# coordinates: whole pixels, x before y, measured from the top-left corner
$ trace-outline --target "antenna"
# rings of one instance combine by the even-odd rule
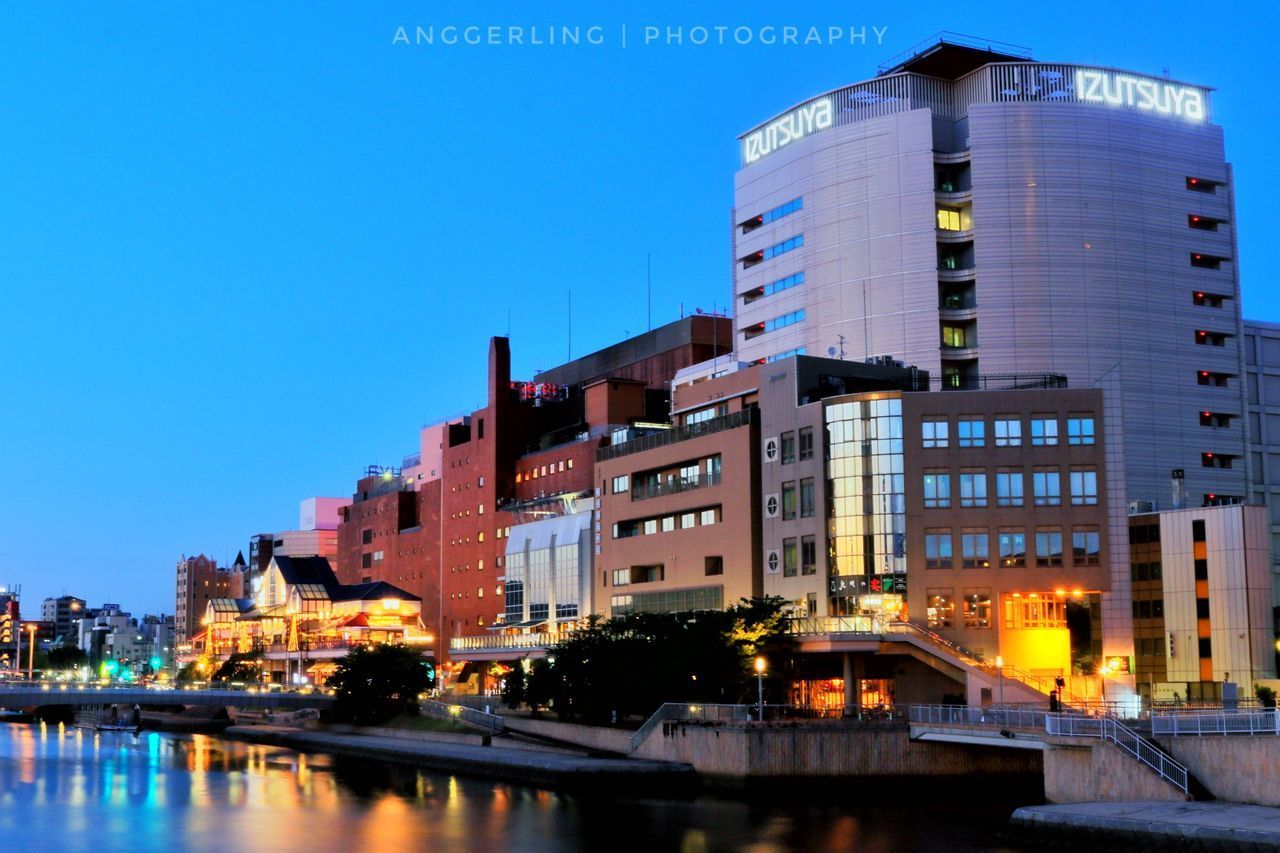
[[[572,361],[571,349],[572,331],[572,291],[568,290],[567,315],[567,349],[568,361]]]
[[[838,356],[840,360],[844,360],[846,355],[844,347],[845,340],[845,336],[841,335],[837,335],[839,343],[839,347]]]
[[[650,332],[652,329],[652,292],[651,269],[651,254],[647,253],[646,258],[647,298],[647,327]]]

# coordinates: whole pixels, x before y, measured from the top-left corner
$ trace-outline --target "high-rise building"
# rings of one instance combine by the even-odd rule
[[[210,599],[229,597],[232,584],[232,572],[218,568],[216,560],[202,554],[190,558],[183,556],[178,562],[176,568],[176,594],[174,624],[175,643],[185,643],[198,631],[200,622]]]
[[[1175,485],[1185,506],[1244,500],[1246,492],[1243,365],[1232,168],[1225,158],[1222,128],[1212,121],[1210,91],[1201,85],[1089,65],[1032,61],[1027,51],[938,41],[881,70],[878,76],[818,95],[754,127],[741,137],[741,166],[735,178],[733,245],[737,349],[742,360],[765,362],[798,352],[858,359],[886,355],[927,370],[951,388],[974,387],[981,375],[1051,372],[1066,375],[1072,388],[1103,388],[1114,499],[1172,505]]]
[[[62,639],[66,642],[75,643],[75,622],[85,615],[86,600],[74,596],[64,595],[56,598],[46,598],[42,603],[42,621],[54,623],[54,639]]]
[[[1280,572],[1280,324],[1247,320],[1244,324],[1244,357],[1248,408],[1247,413],[1250,448],[1249,468],[1251,485],[1249,501],[1268,506],[1269,540],[1273,571]]]

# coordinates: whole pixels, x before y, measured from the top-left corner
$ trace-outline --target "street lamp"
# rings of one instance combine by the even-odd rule
[[[757,675],[758,685],[758,718],[763,723],[763,675],[766,669],[766,662],[763,656],[756,656],[754,666]]]
[[[29,650],[28,673],[28,680],[33,680],[35,641],[35,637],[37,630],[37,625],[33,623],[28,623],[27,628],[29,635]]]
[[[997,656],[996,661],[998,680],[998,702],[1001,706],[1004,704],[1003,697],[1003,667],[1004,665],[1002,656]]]

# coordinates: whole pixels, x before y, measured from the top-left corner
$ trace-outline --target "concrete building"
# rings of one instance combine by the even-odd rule
[[[735,187],[733,245],[737,352],[744,362],[770,361],[797,352],[865,358],[886,355],[926,370],[950,387],[973,387],[980,375],[1054,373],[1066,375],[1072,388],[1105,388],[1115,498],[1170,505],[1172,470],[1184,471],[1185,506],[1237,501],[1245,498],[1245,407],[1232,171],[1225,159],[1222,128],[1212,122],[1209,90],[1198,85],[1093,66],[1032,61],[1022,49],[999,51],[939,42],[881,70],[878,76],[813,97],[743,133]]]
[[[1275,572],[1280,572],[1280,324],[1245,320],[1243,342],[1248,409],[1247,415],[1250,449],[1248,464],[1250,475],[1250,502],[1267,506],[1271,558]]]
[[[218,568],[216,560],[202,554],[189,558],[183,555],[176,565],[175,642],[184,644],[198,631],[200,620],[210,599],[225,598],[230,594],[233,580],[231,571]]]
[[[69,642],[75,642],[75,622],[83,617],[86,605],[86,600],[74,596],[64,595],[55,598],[47,598],[42,601],[41,617],[42,621],[53,623],[53,639],[64,638]]]
[[[1142,694],[1163,700],[1218,700],[1225,680],[1240,684],[1249,697],[1257,681],[1276,677],[1271,595],[1272,591],[1267,509],[1259,505],[1232,505],[1167,511],[1133,515],[1130,521],[1137,687]]]

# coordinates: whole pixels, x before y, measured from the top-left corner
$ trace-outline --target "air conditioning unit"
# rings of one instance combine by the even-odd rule
[[[779,517],[780,511],[780,496],[776,493],[765,495],[764,502],[764,517],[770,519]]]
[[[1157,502],[1149,500],[1135,500],[1128,503],[1128,514],[1131,515],[1143,514],[1156,512],[1158,508]]]

